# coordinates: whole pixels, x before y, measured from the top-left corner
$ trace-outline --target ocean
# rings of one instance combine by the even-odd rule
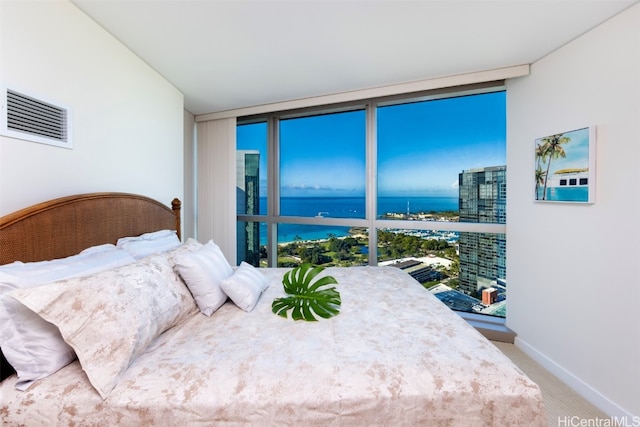
[[[365,218],[365,197],[282,197],[281,202],[281,215],[310,217],[321,216],[329,218]],[[388,213],[406,213],[408,208],[410,213],[429,212],[458,211],[458,197],[379,197],[378,202],[378,216]],[[313,240],[326,239],[330,233],[338,237],[348,236],[350,227],[303,225],[296,224],[279,224],[278,229],[278,243],[284,243],[294,241],[298,236],[303,240]],[[261,244],[266,244],[267,237],[266,230],[266,225],[262,225],[260,233]],[[266,198],[260,198],[260,214],[266,214]]]

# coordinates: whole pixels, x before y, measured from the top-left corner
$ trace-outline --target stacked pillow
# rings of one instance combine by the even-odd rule
[[[116,246],[128,252],[131,256],[137,260],[156,253],[164,252],[177,247],[181,244],[176,232],[172,230],[162,230],[160,231],[147,233],[134,237],[127,237],[121,238],[117,241]]]
[[[253,310],[260,296],[269,283],[262,273],[248,263],[242,262],[240,267],[234,272],[218,245],[211,240],[198,251],[181,256],[176,259],[176,267],[190,290],[201,312],[210,317],[226,300],[228,296],[240,308],[247,312]]]
[[[167,256],[174,257],[184,252],[198,249],[203,245],[192,239],[184,244],[182,250],[175,231],[165,230],[157,232],[144,234],[140,236],[120,239],[118,246],[111,244],[98,245],[84,250],[79,254],[64,258],[47,261],[23,263],[18,261],[13,263],[0,266],[0,346],[3,354],[18,376],[17,388],[24,391],[36,380],[50,375],[68,364],[76,358],[73,348],[63,339],[57,326],[38,315],[14,298],[12,292],[21,289],[30,289],[46,284],[68,279],[90,275],[134,263],[137,258],[173,248]],[[38,293],[39,288],[29,292]]]
[[[233,271],[230,265],[224,256],[220,248],[213,241],[209,241],[199,250],[189,254],[184,254],[176,259],[176,267],[192,294],[201,312],[206,315],[209,316],[219,308],[226,301],[227,297],[221,287],[221,281],[232,275]]]
[[[221,285],[222,289],[238,307],[247,312],[251,311],[256,305],[261,295],[268,285],[268,281],[264,275],[257,269],[253,266],[243,261],[232,276],[222,280]]]
[[[173,269],[169,254],[160,254],[114,269],[106,270],[93,275],[73,278],[32,288],[14,291],[11,295],[44,319],[56,325],[67,344],[73,348],[88,379],[103,399],[107,397],[134,359],[145,351],[149,344],[165,331],[197,312],[197,308],[189,291]]]
[[[161,334],[199,311],[210,317],[229,297],[241,310],[252,311],[269,282],[259,270],[244,262],[234,271],[213,240],[204,245],[191,238],[184,244],[175,245],[176,234],[172,232],[157,232],[133,238],[120,239],[117,245],[100,245],[68,258],[37,263],[14,263],[0,267],[0,345],[6,358],[18,374],[17,388],[24,390],[34,381],[52,374],[77,358],[91,383],[103,399],[107,397],[131,363]]]
[[[101,271],[129,264],[136,261],[126,252],[118,249],[113,245],[101,245],[66,258],[47,261],[27,263],[17,262],[0,266],[0,347],[6,359],[16,371],[19,380],[15,387],[24,391],[33,381],[50,375],[68,364],[76,358],[72,349],[63,339],[57,327],[45,320],[10,296],[9,292],[18,289],[26,289],[63,279],[91,274]]]

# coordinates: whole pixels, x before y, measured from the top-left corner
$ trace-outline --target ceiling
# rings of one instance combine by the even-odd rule
[[[74,4],[146,62],[184,94],[185,109],[196,115],[245,107],[331,94],[532,63],[639,1],[588,0],[327,0],[71,0]]]

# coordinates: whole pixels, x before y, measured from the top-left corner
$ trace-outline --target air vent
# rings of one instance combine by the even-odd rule
[[[42,143],[64,147],[71,148],[69,125],[69,114],[68,109],[10,89],[6,89],[3,111],[2,133],[7,136]]]

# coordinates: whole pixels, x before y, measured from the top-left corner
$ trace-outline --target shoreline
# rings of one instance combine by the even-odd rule
[[[299,243],[303,244],[314,243],[324,243],[329,242],[330,238],[325,237],[317,239],[308,239],[296,240],[284,242],[278,242],[277,246],[285,246],[290,244]],[[368,236],[364,234],[360,233],[356,234],[351,233],[351,228],[348,235],[342,236],[335,236],[336,239],[342,240],[349,237],[358,238],[367,238]],[[265,245],[260,245],[263,246]]]

